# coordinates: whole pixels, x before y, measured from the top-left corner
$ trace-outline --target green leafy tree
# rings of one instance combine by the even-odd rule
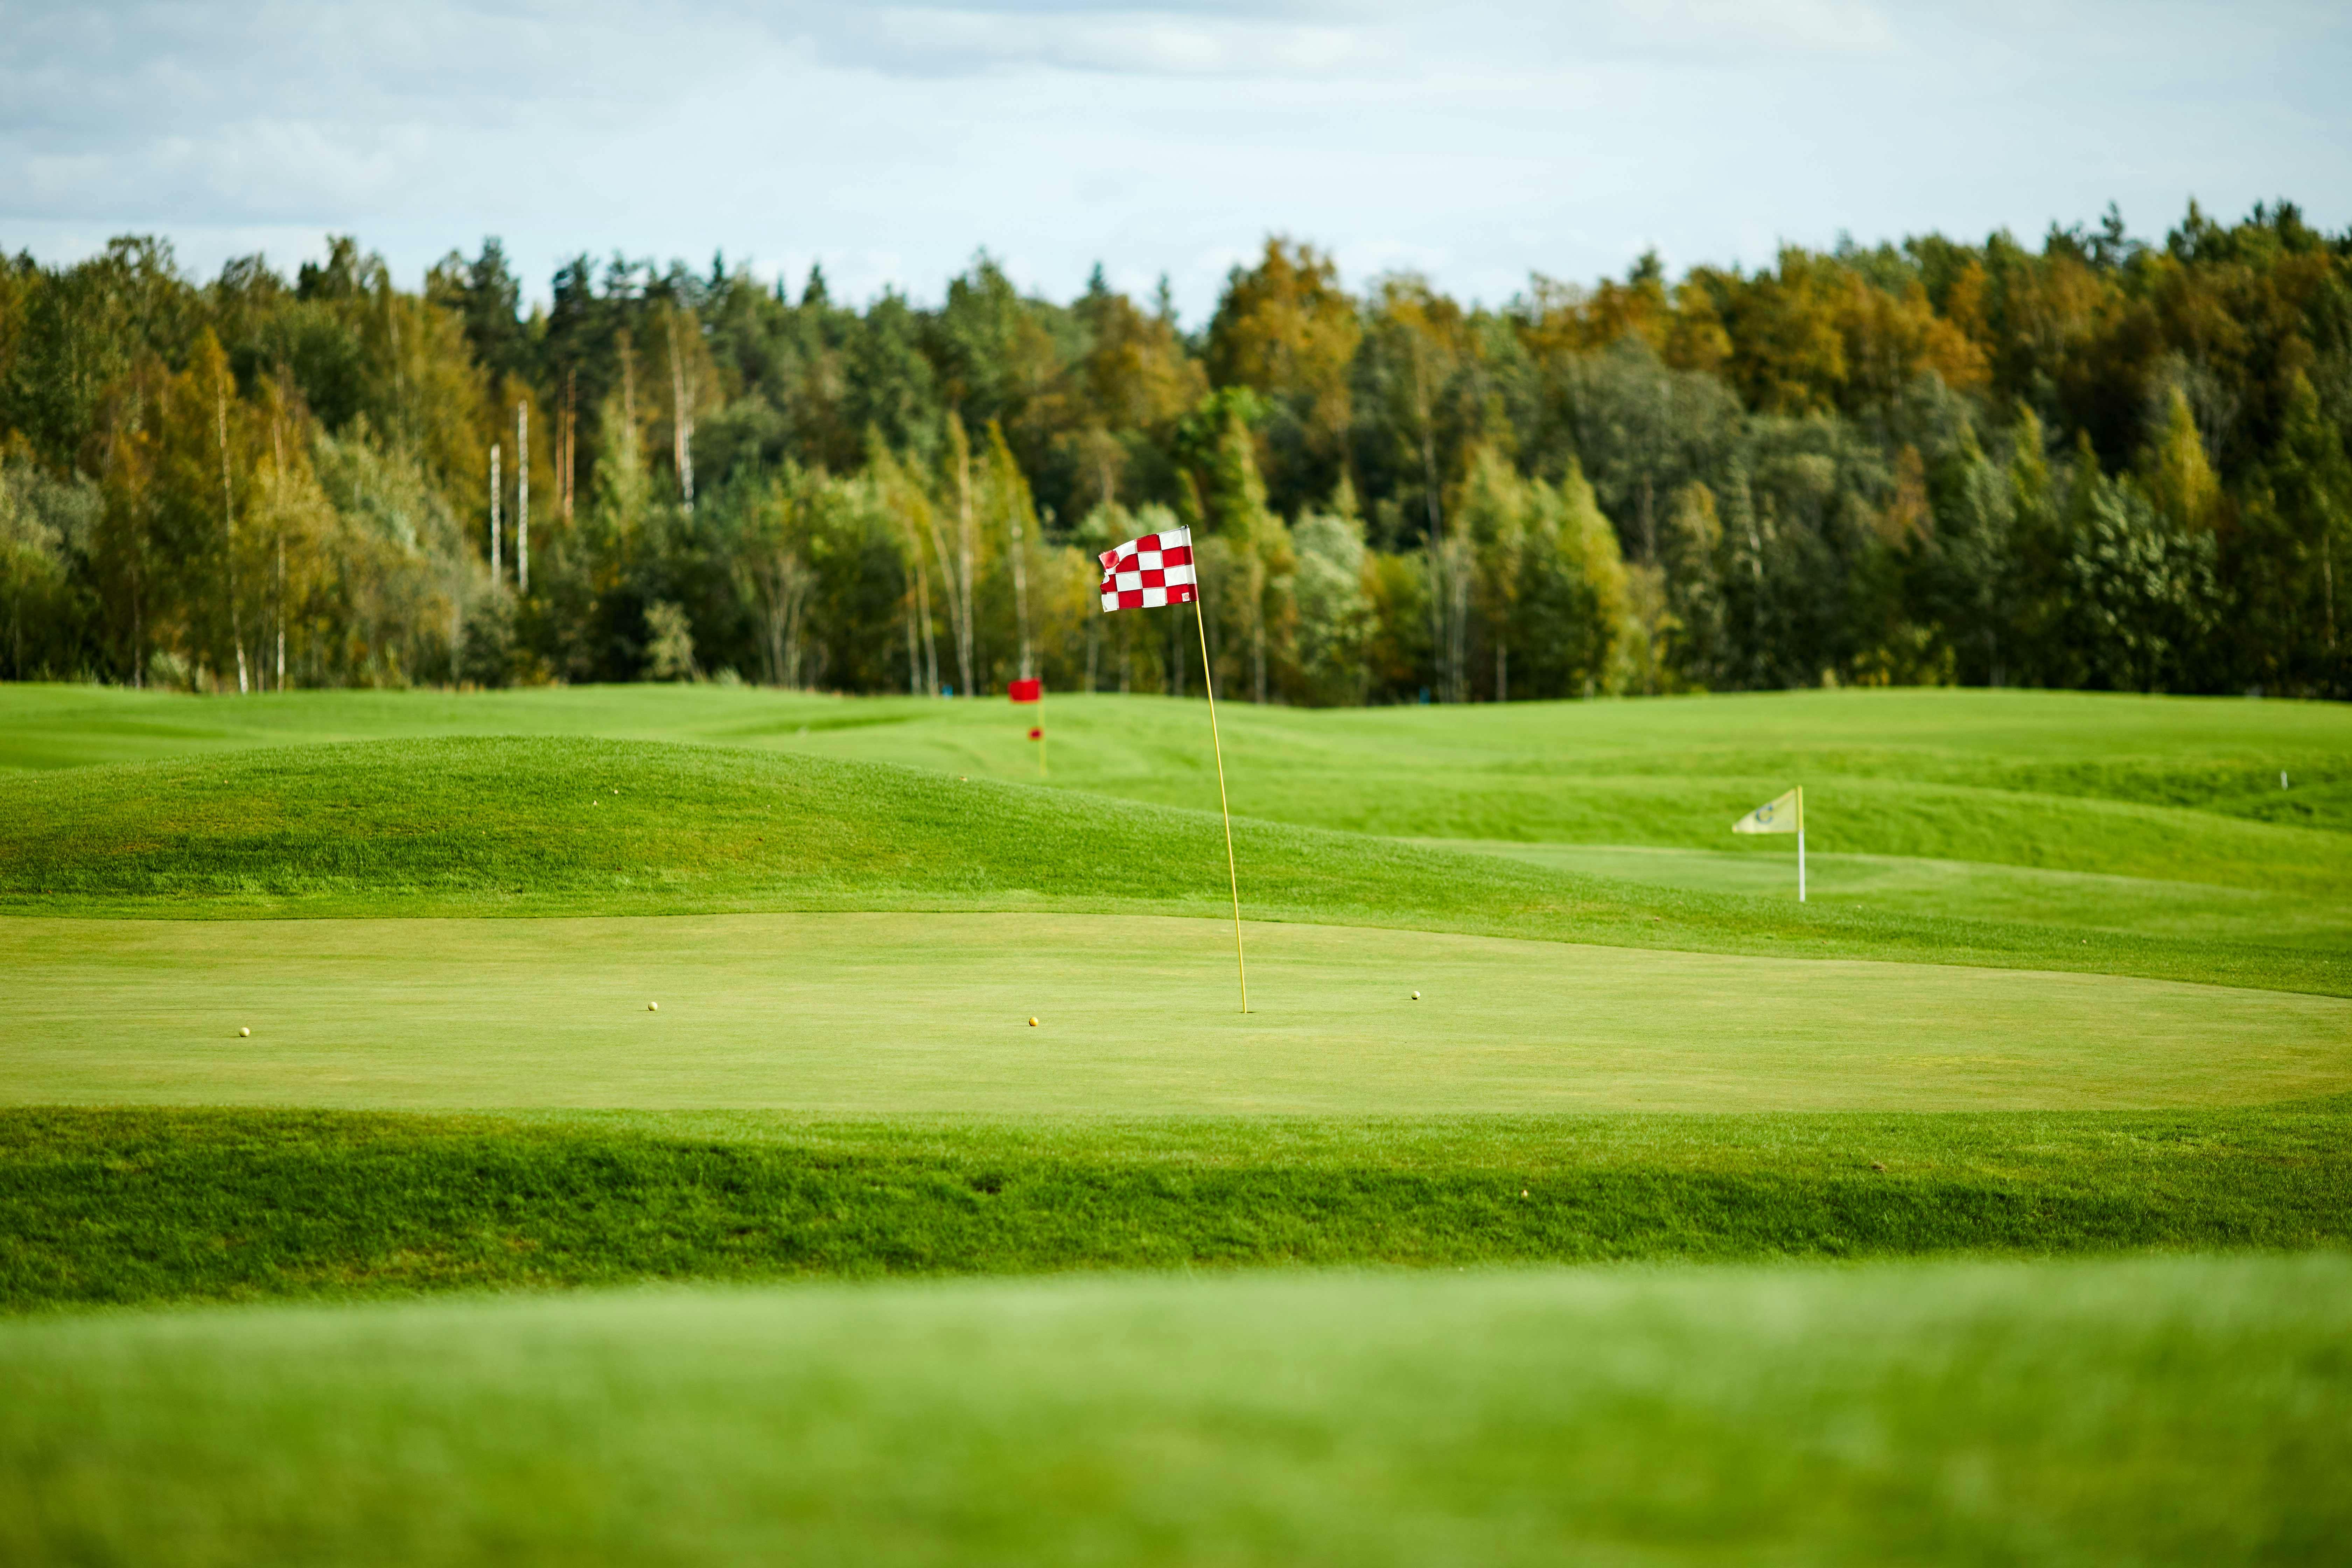
[[[1314,247],[1279,236],[1268,237],[1256,266],[1234,268],[1209,327],[1205,367],[1210,384],[1218,388],[1247,388],[1262,398],[1266,412],[1262,426],[1270,493],[1282,510],[1294,510],[1331,491],[1349,468],[1349,447],[1354,417],[1351,375],[1362,333],[1357,303],[1342,289],[1335,261]]]

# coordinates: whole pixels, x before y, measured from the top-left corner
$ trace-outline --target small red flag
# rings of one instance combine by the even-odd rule
[[[1038,679],[1016,679],[1009,682],[1007,689],[1010,700],[1016,703],[1042,701],[1042,678]]]
[[[1028,738],[1033,741],[1041,741],[1043,734],[1042,728],[1033,727],[1028,732]]]

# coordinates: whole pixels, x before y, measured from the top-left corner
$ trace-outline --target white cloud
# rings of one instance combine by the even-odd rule
[[[1855,0],[1616,0],[1621,36],[1630,42],[1710,52],[1759,47],[1841,53],[1883,51],[1895,44],[1895,31],[1876,7]]]
[[[571,253],[754,257],[797,279],[821,258],[838,295],[860,298],[890,282],[928,299],[984,244],[1025,282],[1066,296],[1099,258],[1124,288],[1170,276],[1191,320],[1204,314],[1227,268],[1279,230],[1331,248],[1352,279],[1402,265],[1492,301],[1534,271],[1589,279],[1657,244],[1671,261],[1769,261],[1774,241],[2018,227],[2091,218],[2112,198],[2142,227],[2167,223],[2192,194],[2224,214],[2284,192],[2331,227],[2352,224],[2352,35],[2343,16],[2308,5],[2094,5],[2063,12],[2012,0],[1939,6],[1911,0],[1464,0],[1454,5],[987,0],[859,7],[734,0],[659,9],[594,0],[410,0],[396,8],[271,1],[83,5],[0,1],[0,246],[80,255],[114,231],[167,231],[199,268],[264,243],[284,266],[331,230],[354,231],[411,277],[441,253],[495,232],[535,282]]]
[[[1377,63],[1384,52],[1361,31],[1342,26],[1144,10],[1078,13],[1003,13],[940,6],[888,6],[847,16],[820,37],[828,58],[877,68],[938,75],[1030,66],[1124,76],[1321,76]]]

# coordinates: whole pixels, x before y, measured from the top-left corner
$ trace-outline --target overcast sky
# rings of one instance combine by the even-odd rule
[[[2194,197],[2224,217],[2284,195],[2328,229],[2352,228],[2352,7],[2338,4],[1892,3],[1888,0],[1485,0],[1449,5],[1227,0],[951,0],[919,5],[397,0],[394,5],[0,0],[0,247],[72,259],[121,232],[163,233],[198,274],[257,249],[286,269],[351,231],[411,283],[434,258],[497,234],[536,295],[558,260],[581,251],[749,261],[763,278],[823,263],[839,299],[897,285],[927,300],[983,245],[1026,287],[1066,298],[1099,258],[1114,283],[1143,294],[1166,272],[1189,323],[1202,319],[1228,267],[1281,231],[1332,249],[1351,285],[1389,268],[1419,268],[1458,293],[1500,302],[1535,272],[1589,280],[1655,247],[1670,265],[1769,262],[1777,243],[2014,230],[2094,220],[2113,199],[2137,233],[2161,233]]]

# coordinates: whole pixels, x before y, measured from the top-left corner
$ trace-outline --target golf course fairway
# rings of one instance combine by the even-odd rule
[[[1251,1005],[1239,1009],[1225,845],[1200,703],[1054,694],[1052,777],[1004,705],[686,687],[488,692],[295,692],[236,700],[78,688],[0,687],[0,1562],[208,1568],[255,1563],[1365,1564],[2315,1562],[2352,1529],[2352,710],[2335,706],[2032,692],[1864,691],[1368,710],[1223,708]],[[1814,896],[1797,902],[1790,839],[1734,839],[1734,816],[1803,784]]]
[[[0,1063],[0,1103],[285,1105],[441,1110],[491,1107],[770,1108],[829,1113],[1458,1115],[1616,1110],[2069,1110],[2251,1105],[2352,1091],[2352,999],[2091,974],[1647,951],[1433,932],[1252,922],[1252,1013],[1238,1013],[1231,927],[1212,920],[1118,915],[835,913],[541,920],[112,921],[16,919],[0,927],[19,1042]]]

